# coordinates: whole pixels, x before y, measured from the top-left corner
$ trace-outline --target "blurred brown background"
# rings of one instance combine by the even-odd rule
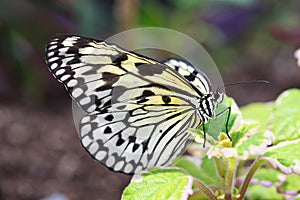
[[[267,85],[261,84],[239,85],[227,89],[227,94],[235,98],[240,106],[256,101],[269,101],[275,99],[283,90],[293,87],[300,87],[300,70],[293,55],[295,50],[300,47],[300,1],[296,0],[285,1],[261,0],[229,0],[225,1],[215,0],[126,0],[104,1],[88,0],[84,1],[74,0],[0,0],[0,168],[0,199],[25,200],[45,198],[57,193],[63,196],[52,196],[51,199],[119,199],[123,189],[130,180],[130,176],[112,172],[90,158],[81,145],[74,127],[71,111],[71,101],[64,89],[50,74],[44,61],[44,48],[47,41],[52,35],[59,33],[73,33],[100,39],[104,39],[114,34],[127,29],[146,26],[157,26],[173,29],[186,34],[203,44],[220,69],[225,83],[229,83],[247,80],[265,79],[272,83]]]

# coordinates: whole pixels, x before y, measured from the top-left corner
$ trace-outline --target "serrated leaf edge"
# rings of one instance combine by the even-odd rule
[[[300,157],[298,160],[296,159],[293,160],[294,164],[294,165],[287,167],[283,165],[275,158],[261,157],[260,159],[264,160],[270,163],[271,165],[274,169],[278,169],[283,173],[288,175],[293,173],[299,175],[300,175]],[[282,142],[274,146],[269,148],[269,150],[275,150],[282,147],[286,146],[290,144],[298,143],[298,144],[300,143],[300,139],[296,139],[298,140],[288,141]]]

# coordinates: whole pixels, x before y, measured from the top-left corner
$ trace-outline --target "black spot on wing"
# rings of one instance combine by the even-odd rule
[[[137,68],[140,75],[141,73],[141,76],[151,76],[159,74],[162,74],[165,69],[162,65],[158,64],[140,64],[142,65],[138,65]]]
[[[155,93],[149,90],[145,90],[144,89],[143,94],[142,96],[146,97],[150,96],[154,96],[155,94]]]
[[[119,134],[119,136],[118,140],[116,144],[116,146],[121,146],[125,141],[125,140],[121,138],[121,134]]]
[[[115,83],[119,80],[119,75],[113,73],[107,72],[103,72],[102,75],[102,79],[105,83],[106,81],[106,84],[110,84],[111,85]]]
[[[150,90],[144,90],[142,94],[142,95],[139,96],[135,98],[137,101],[137,103],[144,103],[148,101],[149,99],[146,98],[152,96],[153,96],[156,94]]]
[[[112,133],[112,129],[108,126],[107,126],[104,131],[104,134],[111,134]]]
[[[141,144],[143,148],[143,153],[145,153],[145,152],[148,148],[149,140],[150,142],[151,137],[149,138],[141,143]]]
[[[136,137],[131,135],[131,136],[128,137],[130,143],[132,143],[136,141]]]
[[[110,121],[112,121],[114,118],[112,114],[108,115],[105,117],[105,120]]]
[[[136,143],[135,142],[132,148],[132,152],[135,152],[138,148],[140,145]]]
[[[126,108],[126,105],[121,105],[116,107],[118,110],[122,110]]]
[[[183,76],[189,81],[194,81],[196,76],[194,74],[191,74]]]
[[[114,59],[113,62],[115,65],[121,67],[121,62],[124,61],[128,60],[128,58],[127,54],[122,54],[122,55]]]
[[[102,85],[95,89],[95,91],[102,91],[106,90],[113,89],[113,86],[112,85],[118,81],[120,77],[119,76],[119,75],[113,73],[107,72],[103,72],[102,75],[102,79],[105,83],[106,84]]]
[[[162,99],[165,104],[169,104],[171,102],[171,98],[168,96],[162,96]]]

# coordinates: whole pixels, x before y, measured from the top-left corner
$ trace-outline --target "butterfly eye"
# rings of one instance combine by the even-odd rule
[[[217,100],[221,97],[220,96],[218,93],[214,93],[213,96],[214,99]]]

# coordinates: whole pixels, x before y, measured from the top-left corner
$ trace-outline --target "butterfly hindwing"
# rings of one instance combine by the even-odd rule
[[[185,150],[186,146],[189,142],[190,133],[188,131],[189,128],[198,126],[199,121],[193,110],[189,106],[181,107],[180,111],[177,106],[163,107],[165,106],[153,106],[146,103],[117,103],[109,107],[104,113],[92,113],[82,118],[81,123],[81,139],[83,145],[93,157],[115,171],[121,171],[127,173],[132,173],[139,172],[153,166],[166,166]]]

